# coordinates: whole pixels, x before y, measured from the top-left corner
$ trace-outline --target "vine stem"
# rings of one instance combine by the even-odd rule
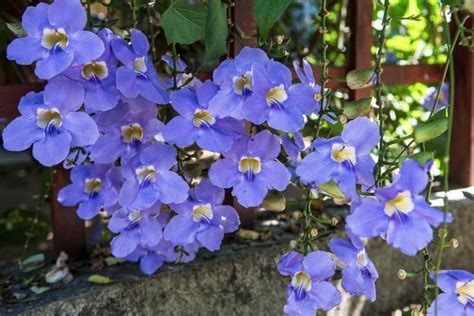
[[[383,102],[382,93],[383,85],[381,76],[382,72],[382,62],[383,50],[385,43],[386,35],[385,35],[388,24],[389,26],[390,20],[388,15],[388,11],[390,4],[389,0],[384,0],[383,7],[382,29],[379,38],[379,43],[378,49],[376,55],[376,59],[374,71],[376,78],[375,91],[376,103],[378,107],[379,132],[380,136],[379,149],[379,155],[377,163],[377,182],[378,186],[383,185],[382,169],[384,157],[384,141],[383,134],[384,130],[383,121],[383,110],[384,106]]]
[[[91,14],[91,0],[87,0],[87,28],[90,30],[92,30],[93,26]]]
[[[443,186],[444,190],[443,207],[443,223],[440,229],[442,233],[440,242],[437,250],[435,268],[435,296],[439,296],[438,279],[442,258],[443,251],[447,233],[447,217],[449,210],[449,200],[448,196],[449,186],[449,163],[452,135],[454,108],[455,78],[454,66],[452,58],[453,52],[462,30],[464,24],[470,16],[466,16],[462,22],[458,27],[456,33],[452,42],[448,23],[444,11],[444,7],[442,8],[443,18],[443,26],[446,43],[450,44],[449,51],[449,65],[445,66],[449,68],[449,106],[446,110],[448,114],[448,121],[447,140],[443,159],[444,167],[444,171]],[[438,315],[437,300],[435,302],[435,315]]]
[[[137,15],[137,9],[136,0],[131,0],[132,11],[133,27],[134,28],[136,28],[138,24]]]

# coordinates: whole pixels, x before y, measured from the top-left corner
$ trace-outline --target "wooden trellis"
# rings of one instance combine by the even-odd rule
[[[474,54],[467,49],[459,47],[455,49],[454,61],[456,72],[456,87],[454,124],[451,160],[451,177],[452,183],[461,186],[474,185]],[[349,70],[370,67],[372,62],[373,30],[371,25],[373,17],[373,0],[350,0],[348,14],[351,34],[350,39],[349,64],[344,67],[329,67],[329,74],[331,78],[343,78]],[[57,251],[64,250],[72,256],[79,256],[86,253],[86,239],[84,222],[78,218],[72,208],[67,208],[56,202],[57,191],[69,182],[68,172],[61,168],[57,168],[54,177],[54,183],[51,202],[54,245]],[[394,65],[384,65],[382,78],[385,85],[390,86],[419,83],[432,84],[440,82],[444,65]],[[40,91],[44,85],[38,84],[0,86],[0,118],[12,119],[18,115],[17,105],[20,98],[29,91]],[[228,2],[230,6],[230,23],[237,25],[245,34],[256,35],[256,25],[252,10],[252,0],[233,0]],[[355,99],[366,97],[371,94],[370,88],[353,92],[350,98]],[[241,49],[241,44],[231,39],[229,44],[231,57]],[[252,221],[252,210],[238,208],[241,217],[247,221]],[[327,85],[332,88],[346,87],[342,82],[330,81]],[[255,46],[255,39],[244,39],[244,45]],[[319,69],[314,69],[315,76],[319,77]]]

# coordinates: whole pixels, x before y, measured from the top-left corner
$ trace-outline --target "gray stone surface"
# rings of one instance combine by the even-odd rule
[[[104,285],[91,285],[84,280],[91,271],[83,271],[66,289],[44,293],[40,299],[27,303],[0,307],[0,314],[45,315],[224,315],[281,315],[285,299],[286,280],[280,277],[275,267],[275,259],[287,248],[287,241],[276,241],[254,242],[251,246],[239,245],[229,245],[216,255],[202,257],[191,264],[165,267],[156,275],[146,278],[140,275],[136,265],[128,264],[111,268],[99,273],[134,280]],[[395,309],[420,301],[421,291],[421,278],[413,278],[402,281],[397,278],[397,271],[402,268],[412,272],[421,268],[421,256],[407,257],[390,248],[382,240],[376,240],[369,243],[367,251],[377,267],[381,277],[377,283],[378,299],[375,303],[366,302],[363,298],[346,299],[340,308],[330,311],[329,315],[388,315]],[[474,228],[474,203],[462,198],[455,200],[461,195],[460,191],[453,193],[452,211],[457,219],[449,228],[449,238],[456,237],[460,242],[460,247],[456,249],[446,249],[442,267],[459,268],[474,271]]]

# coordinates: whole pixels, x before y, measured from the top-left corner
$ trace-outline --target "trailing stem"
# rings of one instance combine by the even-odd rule
[[[385,43],[386,35],[386,29],[390,22],[388,11],[390,5],[389,0],[384,0],[383,7],[384,5],[382,23],[382,27],[378,41],[378,51],[377,49],[374,71],[376,81],[375,86],[375,91],[376,103],[378,107],[379,132],[380,136],[379,149],[379,155],[377,163],[377,185],[379,186],[383,185],[384,181],[382,174],[382,169],[384,161],[384,150],[383,125],[383,99],[382,95],[383,85],[381,76],[382,72],[382,64],[383,50]]]

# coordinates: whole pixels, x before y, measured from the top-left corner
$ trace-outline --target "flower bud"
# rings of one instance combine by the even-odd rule
[[[373,69],[372,68],[369,68],[365,69],[358,69],[350,71],[346,76],[346,81],[349,88],[353,90],[366,88],[367,87],[374,86],[376,77]]]
[[[397,274],[398,278],[401,280],[405,280],[407,277],[407,273],[404,269],[400,269]]]
[[[297,246],[297,241],[295,240],[291,240],[290,243],[290,247],[291,249],[295,249]]]
[[[364,116],[368,114],[370,110],[373,98],[369,97],[346,103],[343,107],[343,114],[346,118],[347,119],[354,119],[360,116]]]
[[[447,237],[447,233],[446,229],[442,228],[441,227],[438,231],[438,237],[442,239]]]
[[[451,247],[455,249],[459,247],[459,240],[455,238],[452,238],[450,241],[450,243]]]
[[[339,219],[335,217],[332,217],[331,220],[331,225],[333,226],[337,226],[339,222]]]
[[[318,234],[318,229],[316,228],[312,228],[310,232],[310,234],[312,237],[316,237]]]

